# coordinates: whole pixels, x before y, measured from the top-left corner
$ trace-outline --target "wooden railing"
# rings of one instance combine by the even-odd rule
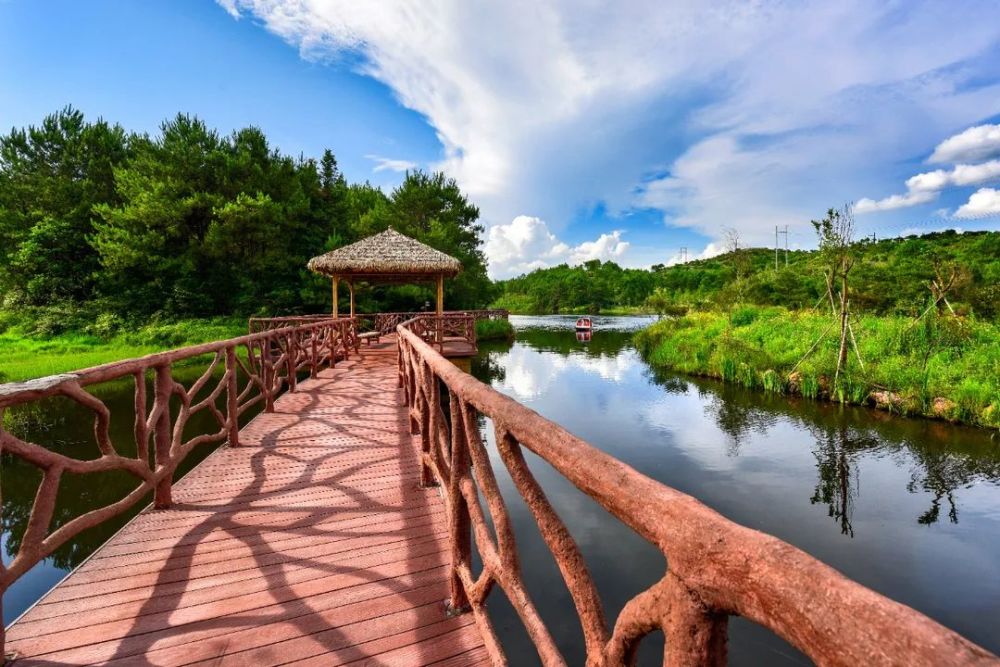
[[[355,315],[357,332],[377,332],[382,335],[393,333],[400,323],[421,316],[428,316],[434,313],[418,312],[395,312],[360,314]],[[249,319],[249,332],[253,333],[285,326],[296,326],[330,319],[330,314],[316,314],[273,317],[257,317]],[[443,315],[452,316],[463,315],[472,317],[474,321],[482,320],[509,319],[509,311],[502,309],[482,309],[465,311],[447,311]]]
[[[239,416],[262,402],[264,411],[273,411],[274,401],[284,388],[295,391],[298,373],[307,371],[314,376],[322,367],[330,367],[357,347],[354,325],[351,319],[328,320],[288,326],[225,341],[210,343],[25,382],[0,385],[0,450],[38,468],[43,473],[17,553],[8,564],[0,563],[0,600],[9,587],[35,565],[82,532],[128,510],[152,491],[155,508],[170,507],[172,482],[177,466],[198,446],[228,442],[231,447],[239,445]],[[94,413],[94,436],[99,456],[82,460],[69,457],[18,437],[3,429],[3,414],[7,409],[51,397],[64,397]],[[127,496],[109,505],[85,513],[52,530],[51,526],[62,474],[102,473],[121,470],[135,478],[137,485]],[[136,456],[122,455],[110,435],[111,410],[85,387],[130,377],[134,384],[134,439],[129,448]],[[175,380],[171,369],[176,363],[205,356],[208,367],[188,388]],[[185,427],[191,418],[204,411],[213,415],[219,430],[184,439]],[[180,402],[179,412],[173,416],[170,405],[175,396]],[[0,627],[0,656],[3,648],[3,631]],[[152,405],[148,405],[148,393],[152,392]]]
[[[360,319],[359,330],[364,331],[376,331],[383,335],[394,332],[398,325],[413,318],[434,316],[434,313],[420,312],[393,312],[389,313],[365,314],[356,316]],[[471,318],[473,322],[483,320],[509,319],[509,311],[502,309],[482,309],[480,310],[456,311],[447,311],[443,313],[443,317],[459,317],[463,316]]]
[[[409,321],[408,329],[428,344],[437,347],[440,352],[446,343],[453,341],[459,341],[469,344],[474,350],[477,342],[475,323],[475,318],[470,315],[454,313],[440,316],[434,315],[422,315]]]
[[[545,666],[567,664],[524,583],[511,520],[480,431],[480,418],[491,419],[497,450],[517,490],[531,512],[569,590],[582,628],[588,666],[633,665],[640,639],[659,629],[665,634],[664,665],[720,665],[726,663],[728,617],[738,615],[766,627],[822,665],[998,665],[997,657],[912,609],[869,590],[785,542],[731,522],[692,497],[656,482],[463,372],[440,355],[423,339],[432,318],[418,317],[398,326],[399,381],[408,405],[411,432],[421,434],[421,484],[441,486],[446,499],[451,550],[450,607],[453,613],[472,612],[495,665],[508,664],[485,607],[492,589],[500,587],[514,607]],[[527,465],[521,447],[531,450],[578,488],[663,553],[670,563],[662,578],[627,603],[610,628],[600,598],[580,550]],[[472,562],[472,535],[483,567],[475,577]]]

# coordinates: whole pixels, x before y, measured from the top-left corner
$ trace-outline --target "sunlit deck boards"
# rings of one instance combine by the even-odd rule
[[[298,387],[298,392],[280,397],[273,414],[261,414],[241,432],[241,447],[220,449],[174,486],[174,508],[143,512],[9,629],[6,648],[19,654],[17,665],[136,664],[175,665],[477,665],[489,662],[471,616],[446,617],[448,549],[444,508],[437,489],[420,489],[416,449],[408,433],[406,412],[396,388],[395,341],[392,337]]]

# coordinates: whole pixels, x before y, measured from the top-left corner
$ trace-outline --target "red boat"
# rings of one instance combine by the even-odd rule
[[[577,331],[592,331],[592,318],[585,316],[577,319],[576,322],[575,327]]]

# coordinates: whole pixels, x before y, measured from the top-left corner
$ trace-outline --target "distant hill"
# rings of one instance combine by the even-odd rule
[[[527,314],[642,307],[655,292],[659,301],[684,306],[729,303],[738,298],[751,303],[799,308],[812,308],[825,294],[822,258],[817,251],[789,251],[787,267],[783,251],[775,271],[773,249],[755,248],[667,267],[658,264],[650,270],[624,269],[611,262],[593,261],[573,268],[563,264],[497,283],[502,293],[495,305]],[[990,320],[1000,317],[1000,232],[943,232],[855,244],[857,261],[851,276],[852,309],[878,313],[917,314],[925,307],[930,297],[929,283],[935,276],[935,268],[949,277],[955,271],[956,281],[948,300],[954,307]]]

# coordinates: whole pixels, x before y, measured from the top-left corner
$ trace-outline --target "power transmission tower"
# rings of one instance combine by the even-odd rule
[[[682,247],[680,250],[680,262],[682,263],[686,263],[688,259],[688,251],[687,247]]]
[[[786,223],[784,231],[779,230],[779,228],[776,224],[775,231],[775,270],[778,271],[779,257],[779,234],[784,234],[785,240],[785,266],[788,267],[788,226]]]

